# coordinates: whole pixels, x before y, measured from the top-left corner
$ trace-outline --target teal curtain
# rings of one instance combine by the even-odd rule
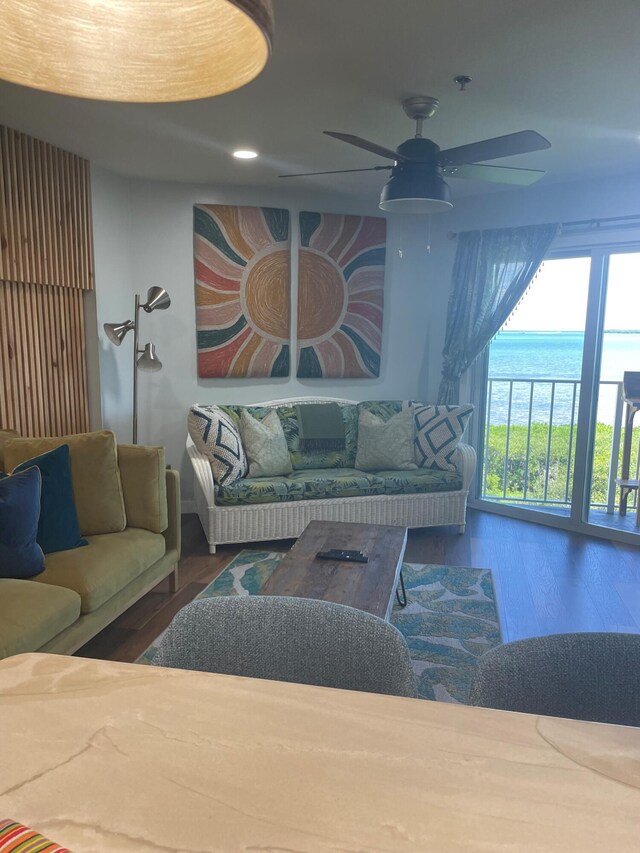
[[[460,377],[483,351],[513,311],[539,268],[558,230],[556,223],[523,227],[465,232],[458,234],[458,242],[452,277],[452,286],[448,307],[442,374],[438,397],[438,403],[453,404],[458,402]]]

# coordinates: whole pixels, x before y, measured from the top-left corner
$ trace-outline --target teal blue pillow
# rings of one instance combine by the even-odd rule
[[[65,444],[53,450],[23,462],[14,469],[14,474],[35,466],[40,470],[42,481],[37,541],[45,554],[65,550],[73,549],[88,544],[81,535],[72,487],[69,445]]]
[[[0,472],[0,578],[29,578],[41,573],[44,568],[44,555],[36,540],[40,509],[41,476],[39,470],[34,467],[13,476],[6,476]]]

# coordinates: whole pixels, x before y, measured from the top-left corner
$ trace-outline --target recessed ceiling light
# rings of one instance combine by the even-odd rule
[[[258,157],[258,153],[256,151],[248,149],[240,149],[233,152],[233,156],[238,159],[253,159]]]

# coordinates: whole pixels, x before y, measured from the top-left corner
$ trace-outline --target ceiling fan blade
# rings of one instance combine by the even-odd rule
[[[525,186],[533,184],[546,174],[546,171],[487,165],[473,164],[465,164],[458,166],[443,166],[443,172],[446,177],[484,181]]]
[[[357,147],[379,155],[380,156],[394,160],[407,160],[390,149],[386,148],[375,143],[354,135],[328,131],[323,131],[324,134],[348,143]]]
[[[550,142],[535,131],[527,130],[481,141],[445,150],[440,152],[439,159],[443,166],[468,164],[536,151],[551,147]]]
[[[390,165],[385,166],[379,166],[355,169],[332,170],[307,173],[302,173],[279,175],[280,178],[295,177],[332,174],[348,173],[353,172],[375,171],[384,170],[389,170],[394,167]]]

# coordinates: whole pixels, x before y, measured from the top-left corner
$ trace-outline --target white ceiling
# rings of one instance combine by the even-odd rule
[[[52,95],[0,82],[0,122],[81,154],[101,166],[127,176],[200,183],[284,188],[280,172],[364,167],[382,164],[385,160],[322,135],[323,129],[354,133],[393,148],[413,133],[413,126],[401,110],[400,101],[410,94],[428,94],[441,99],[440,111],[426,126],[426,133],[444,148],[524,129],[535,129],[551,140],[552,149],[501,161],[505,165],[547,169],[546,183],[611,174],[640,172],[640,88],[638,81],[640,2],[634,0],[372,0],[274,0],[277,33],[273,56],[264,74],[244,89],[213,99],[170,105],[136,105],[95,102]],[[287,189],[342,191],[369,201],[377,196],[385,174],[373,173],[288,180]],[[239,163],[230,157],[231,149],[254,146],[262,153],[258,161]],[[489,191],[492,186],[452,180],[454,196]],[[465,72],[474,78],[467,92],[459,93],[451,78]]]

